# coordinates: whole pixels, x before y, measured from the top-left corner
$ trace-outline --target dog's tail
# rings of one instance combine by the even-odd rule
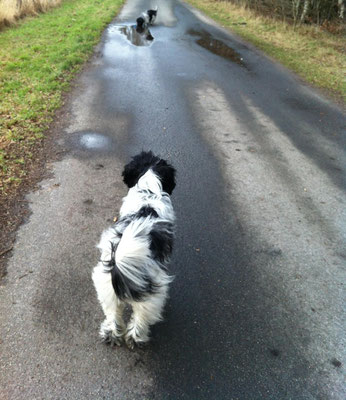
[[[111,270],[113,288],[119,299],[123,300],[128,299],[138,301],[147,295],[157,293],[162,286],[169,283],[171,279],[160,267],[160,266],[151,256],[149,233],[151,228],[151,224],[148,218],[141,218],[133,221],[125,228],[120,241],[116,249],[112,246],[111,259],[109,263]]]

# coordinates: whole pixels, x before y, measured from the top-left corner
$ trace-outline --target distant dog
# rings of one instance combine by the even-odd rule
[[[150,29],[149,31],[148,25],[143,17],[139,17],[136,21],[136,25],[132,28],[135,28],[136,32],[145,37],[145,39],[150,41],[154,40],[154,38],[151,34]]]
[[[144,30],[147,26],[147,24],[145,18],[141,17],[139,17],[138,19],[137,17],[136,24],[136,29],[143,30],[144,32]]]
[[[129,187],[129,192],[123,200],[118,219],[114,225],[103,232],[98,248],[102,251],[100,261],[94,269],[92,276],[99,300],[106,318],[100,326],[100,336],[106,343],[120,345],[124,337],[129,348],[143,344],[149,340],[149,327],[161,319],[168,292],[168,285],[173,279],[167,272],[167,268],[172,252],[175,218],[170,196],[175,186],[175,169],[166,161],[156,156],[151,152],[143,152],[132,158],[131,162],[126,165],[122,174],[124,183]],[[131,304],[133,312],[130,321],[126,328],[123,318],[125,303]]]
[[[145,21],[148,24],[153,25],[156,19],[158,10],[158,8],[156,5],[155,9],[151,9],[146,11],[147,12],[142,13],[142,17]]]

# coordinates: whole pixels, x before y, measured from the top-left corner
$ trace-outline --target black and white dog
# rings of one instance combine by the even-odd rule
[[[150,9],[145,12],[143,12],[141,16],[145,21],[148,24],[153,25],[156,19],[158,10],[158,9],[157,5],[154,9]]]
[[[133,27],[136,31],[139,34],[144,37],[145,37],[145,39],[150,41],[154,40],[154,38],[151,34],[150,29],[149,31],[148,25],[142,17],[138,17],[136,21],[136,25]]]
[[[170,196],[175,186],[175,169],[166,161],[156,156],[151,152],[142,152],[133,158],[131,162],[126,165],[122,174],[124,183],[129,187],[129,191],[121,207],[119,217],[115,224],[103,233],[98,247],[101,252],[100,261],[94,269],[92,277],[105,317],[100,329],[100,336],[105,342],[120,345],[124,337],[129,348],[143,344],[149,340],[149,327],[161,319],[168,292],[168,285],[173,279],[167,272],[167,268],[172,252],[175,218]],[[133,313],[126,328],[123,318],[125,303],[131,304]]]

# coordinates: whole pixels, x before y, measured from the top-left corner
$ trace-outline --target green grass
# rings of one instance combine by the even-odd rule
[[[236,33],[262,50],[267,54],[295,72],[308,82],[320,88],[327,90],[332,97],[341,102],[346,102],[346,87],[345,72],[346,58],[345,54],[346,42],[345,36],[340,33],[332,34],[319,27],[305,26],[294,28],[292,25],[263,16],[252,11],[226,1],[199,0],[186,0],[192,5],[198,8],[213,19]]]
[[[62,105],[62,94],[67,90],[72,79],[90,55],[104,28],[115,16],[124,0],[65,0],[61,6],[36,17],[28,17],[17,26],[0,31],[0,194],[6,195],[19,185],[30,169],[36,149],[41,146],[45,132],[53,118],[55,110]]]

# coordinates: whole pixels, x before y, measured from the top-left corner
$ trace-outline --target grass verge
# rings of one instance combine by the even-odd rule
[[[327,91],[334,99],[345,104],[346,98],[346,89],[345,72],[346,58],[345,54],[346,40],[342,34],[332,34],[318,27],[312,26],[303,26],[294,28],[292,25],[257,14],[253,11],[226,1],[200,0],[185,0],[190,4],[199,9],[223,26],[230,29],[299,75],[308,82]]]
[[[28,17],[16,26],[0,32],[0,198],[15,194],[35,164],[35,156],[43,141],[45,131],[52,120],[55,110],[62,105],[62,96],[68,87],[71,80],[91,54],[106,24],[113,19],[124,0],[65,0],[60,7],[35,17]]]

